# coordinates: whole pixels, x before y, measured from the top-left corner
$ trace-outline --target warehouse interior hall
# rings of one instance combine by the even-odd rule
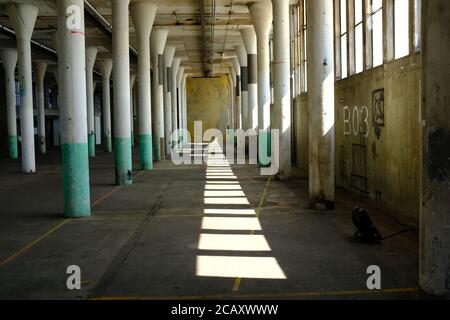
[[[450,1],[441,0],[0,0],[0,300],[58,299],[129,300],[324,299],[422,299],[450,297],[450,59]]]

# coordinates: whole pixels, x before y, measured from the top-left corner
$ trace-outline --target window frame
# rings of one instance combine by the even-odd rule
[[[298,18],[299,26],[299,59],[300,67],[299,65],[300,74],[299,72],[300,82],[300,94],[306,94],[308,91],[308,78],[307,69],[308,65],[307,44],[308,25],[307,6],[307,0],[299,0],[299,20]]]
[[[381,7],[376,10],[373,10],[373,0],[369,0],[369,11],[371,26],[370,24],[371,34],[371,68],[381,67],[385,63],[386,55],[386,32],[385,28],[386,15],[385,4],[386,0],[381,0]],[[375,54],[374,31],[373,23],[375,15],[381,13],[381,33],[382,37],[381,42],[382,50],[381,48],[382,55],[380,64],[375,65],[374,58]]]
[[[353,63],[354,63],[353,67],[354,73],[352,74],[357,74],[365,72],[364,62],[365,34],[365,27],[366,21],[364,12],[365,4],[365,0],[351,0],[353,7],[353,35],[354,39],[353,52],[353,58],[354,56]],[[357,40],[356,36],[358,27],[361,27],[361,50],[360,54],[361,64],[361,70],[358,70],[357,57],[358,53],[357,48]],[[356,21],[356,1],[361,1],[361,13],[360,11],[361,18],[360,22]]]
[[[393,41],[393,56],[394,60],[398,60],[408,56],[411,54],[411,33],[410,28],[411,20],[410,22],[411,16],[411,1],[409,0],[404,0],[407,1],[407,8],[408,12],[407,14],[408,18],[407,23],[408,37],[406,37],[408,40],[408,51],[406,55],[398,56],[397,55],[397,23],[396,25],[397,19],[397,15],[396,4],[398,0],[392,0],[393,2],[392,6],[393,14],[392,13],[393,21],[393,35],[392,33]]]

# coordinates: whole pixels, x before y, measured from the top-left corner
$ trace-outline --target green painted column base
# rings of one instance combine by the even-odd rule
[[[133,181],[132,166],[131,142],[131,138],[114,138],[115,154],[115,158],[116,180],[116,185],[122,186],[131,185]]]
[[[64,199],[64,216],[70,218],[85,217],[91,215],[90,200],[89,170],[88,149],[87,144],[65,144],[61,145],[62,155],[63,183]]]
[[[9,157],[12,159],[17,160],[19,156],[18,153],[18,141],[17,136],[8,136],[8,143]]]
[[[260,167],[270,167],[271,165],[271,135],[269,131],[266,132],[260,133],[259,132],[258,141],[258,163]]]
[[[105,136],[104,139],[104,145],[107,152],[110,153],[112,152],[112,140],[111,136]]]
[[[88,135],[88,143],[89,157],[95,157],[96,151],[96,141],[95,133],[92,133]]]
[[[140,135],[139,139],[140,153],[140,162],[141,170],[152,170],[153,168],[153,157],[152,148],[153,150],[152,143],[152,136],[153,135],[150,134],[146,135]]]
[[[165,158],[165,139],[166,138],[162,137],[160,139],[160,144],[159,148],[160,152],[159,158],[162,160],[166,159]]]
[[[159,138],[156,134],[154,137],[153,145],[154,144],[153,154],[154,158],[155,161],[159,161],[160,160],[159,157]]]

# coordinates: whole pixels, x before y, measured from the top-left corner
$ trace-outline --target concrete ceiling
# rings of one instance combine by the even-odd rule
[[[194,76],[203,76],[205,69],[205,53],[206,49],[212,69],[222,71],[228,69],[220,67],[223,52],[233,50],[236,45],[243,44],[239,29],[246,26],[251,25],[251,19],[248,11],[247,4],[256,0],[152,0],[158,7],[157,13],[154,24],[154,29],[159,28],[169,30],[168,45],[176,46],[176,56],[188,58],[183,61],[183,65],[190,66],[189,73]],[[57,29],[56,0],[19,0],[19,2],[32,3],[39,8],[39,14],[33,36],[33,40],[51,49],[56,50],[53,38]],[[111,54],[111,38],[106,29],[99,25],[98,20],[86,17],[85,21],[86,35],[86,46],[99,46],[100,58]],[[87,0],[84,8],[93,8],[96,13],[100,15],[104,25],[108,28],[112,24],[111,13],[111,0]],[[3,28],[12,29],[4,4],[12,0],[0,0],[0,24]],[[56,62],[56,57],[46,54],[45,50],[33,50],[33,60],[52,60]],[[130,45],[132,49],[137,48],[136,32],[130,15]],[[204,19],[206,26],[206,37],[202,38],[200,4],[204,2]],[[4,30],[0,35],[0,47],[9,38]],[[132,60],[132,66],[136,59]]]

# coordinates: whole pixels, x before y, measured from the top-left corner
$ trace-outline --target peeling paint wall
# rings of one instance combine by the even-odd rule
[[[335,152],[336,185],[369,197],[373,202],[414,225],[418,225],[420,204],[420,114],[421,62],[420,55],[415,54],[337,82],[335,86]],[[295,114],[298,125],[296,129],[297,167],[308,171],[308,94],[297,97]]]
[[[220,129],[225,137],[228,120],[227,110],[229,101],[229,91],[228,82],[226,77],[222,77],[218,78],[188,78],[186,86],[187,94],[188,129],[193,140],[194,136],[194,121],[203,121],[203,132],[209,129],[214,128]]]

